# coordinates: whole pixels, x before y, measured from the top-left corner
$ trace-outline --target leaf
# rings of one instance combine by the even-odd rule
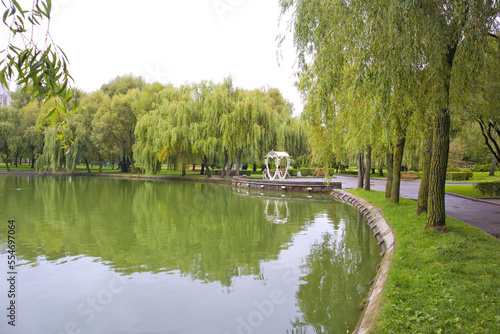
[[[56,113],[57,109],[55,108],[53,108],[45,118],[46,119],[52,118]]]
[[[16,0],[11,0],[14,5],[23,16],[24,18],[24,13],[27,11],[23,11],[19,4]]]

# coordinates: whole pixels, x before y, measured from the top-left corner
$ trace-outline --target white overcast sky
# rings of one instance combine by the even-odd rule
[[[288,41],[281,49],[283,59],[278,62],[277,53],[278,49],[277,34],[285,32],[287,21],[279,23],[280,9],[277,0],[52,0],[53,6],[50,30],[54,40],[66,53],[70,61],[70,71],[75,81],[75,86],[89,92],[97,90],[104,84],[118,76],[129,74],[141,75],[149,82],[171,83],[176,86],[206,80],[221,82],[226,76],[233,76],[236,86],[248,89],[267,87],[278,87],[285,97],[295,105],[295,116],[303,110],[300,95],[294,85],[295,55],[291,41],[291,35],[286,36]]]

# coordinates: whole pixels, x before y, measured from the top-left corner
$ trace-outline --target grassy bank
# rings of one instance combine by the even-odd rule
[[[446,187],[446,191],[452,193],[469,197],[474,198],[491,198],[491,196],[483,194],[478,190],[471,185],[447,185]]]
[[[396,238],[396,250],[385,293],[384,304],[381,310],[375,333],[500,333],[500,241],[489,235],[465,223],[449,217],[447,221],[449,233],[436,232],[432,229],[424,230],[425,218],[416,216],[416,202],[402,198],[400,205],[391,205],[380,192],[356,190],[352,192],[381,208],[384,216],[394,229]]]

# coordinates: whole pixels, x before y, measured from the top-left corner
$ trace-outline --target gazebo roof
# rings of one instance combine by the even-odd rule
[[[267,158],[275,158],[277,157],[282,158],[286,158],[291,156],[288,154],[289,153],[277,151],[272,150],[264,157]]]

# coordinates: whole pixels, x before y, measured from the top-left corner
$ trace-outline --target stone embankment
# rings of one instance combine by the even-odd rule
[[[385,220],[381,213],[380,209],[372,205],[363,199],[341,190],[335,190],[330,194],[338,200],[354,206],[366,217],[369,225],[378,241],[379,245],[381,246],[383,258],[378,268],[378,271],[366,300],[365,300],[363,312],[354,333],[361,334],[369,333],[376,323],[378,312],[380,308],[383,295],[384,288],[388,278],[388,274],[395,247],[395,240],[392,228]]]

